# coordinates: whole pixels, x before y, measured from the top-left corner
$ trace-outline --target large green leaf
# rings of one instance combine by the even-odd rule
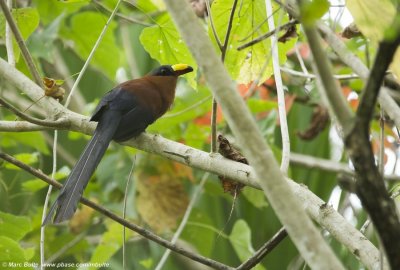
[[[28,7],[30,8],[21,8],[12,10],[12,15],[17,25],[22,36],[25,40],[32,34],[39,24],[39,16],[38,11],[34,8]],[[6,21],[3,13],[0,13],[0,39],[5,39],[5,25]],[[18,45],[13,37],[13,45],[15,58],[18,63],[20,52]]]
[[[27,233],[32,229],[31,223],[29,218],[22,216],[17,216],[10,214],[2,212],[0,212],[0,236],[7,236],[7,237],[16,241],[20,240]]]
[[[237,47],[256,38],[265,33],[269,32],[269,28],[266,19],[265,1],[261,0],[243,0],[237,7],[233,21],[226,54],[225,61],[226,66],[232,77],[239,83],[248,83],[256,79],[260,79],[260,84],[273,74],[272,66],[270,40],[267,39],[243,50],[238,51]],[[212,16],[217,35],[222,44],[224,43],[227,27],[233,4],[233,0],[215,0],[212,5]],[[284,44],[278,44],[279,52],[279,58],[281,63],[286,62],[286,53],[293,45],[296,39],[293,39]],[[213,38],[212,28],[210,24],[209,29],[209,35]],[[264,71],[263,68],[268,58],[270,60]],[[287,18],[283,17],[281,24],[287,22]],[[276,10],[276,6],[274,6],[274,11]],[[215,44],[217,42],[212,38]]]
[[[53,22],[56,18],[62,14],[67,15],[72,14],[82,8],[83,6],[88,5],[88,1],[84,1],[71,3],[67,3],[60,1],[52,0],[48,1],[38,0],[34,0],[33,3],[37,8],[39,12],[40,16],[41,23],[45,25]]]
[[[168,64],[185,63],[193,67],[194,71],[184,76],[192,87],[196,89],[196,80],[195,82],[197,68],[194,60],[187,47],[180,36],[176,28],[169,15],[166,14],[157,19],[157,25],[145,28],[140,35],[140,41],[145,49],[153,59],[155,59],[161,64]]]
[[[73,42],[73,48],[82,59],[86,60],[98,38],[106,22],[106,18],[102,14],[94,12],[88,11],[74,15],[71,19],[70,26],[62,28],[62,35]],[[116,71],[121,65],[122,59],[121,49],[117,46],[117,42],[114,33],[117,26],[116,22],[112,21],[109,25],[107,30],[90,63],[105,74],[112,79],[115,77]]]

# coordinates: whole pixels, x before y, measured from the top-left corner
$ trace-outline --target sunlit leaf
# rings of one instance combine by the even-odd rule
[[[268,32],[269,32],[266,16],[265,1],[257,0],[258,1],[245,0],[240,2],[235,13],[225,59],[225,64],[233,79],[240,83],[248,83],[254,80],[259,79],[260,84],[273,74],[272,68],[270,39],[267,39],[243,50],[239,51],[236,48]],[[233,4],[233,0],[215,0],[212,5],[212,14],[215,27],[219,40],[224,43],[228,23]],[[286,53],[288,49],[292,48],[296,39],[292,39],[284,44],[278,44],[279,50],[279,58],[281,63],[286,62]],[[209,24],[209,34],[216,45],[212,28]],[[282,16],[281,25],[289,20],[286,16]],[[272,7],[276,12],[277,5]],[[270,59],[266,66],[266,59]],[[216,46],[217,50],[221,50]]]
[[[301,6],[302,16],[302,20],[306,25],[310,25],[314,23],[314,22],[322,17],[328,10],[330,5],[329,1],[325,0],[314,0],[310,1],[304,1]]]
[[[353,17],[357,26],[365,36],[372,40],[372,41],[377,42],[383,38],[385,32],[390,26],[394,18],[397,13],[394,4],[389,0],[370,0],[366,1],[360,0],[346,0],[346,5]]]
[[[196,80],[195,82],[197,66],[187,47],[180,36],[176,28],[169,15],[166,14],[157,19],[157,25],[145,28],[140,35],[140,41],[145,49],[150,55],[151,57],[155,59],[161,64],[169,64],[184,63],[193,67],[194,71],[184,76],[192,87],[196,90]]]

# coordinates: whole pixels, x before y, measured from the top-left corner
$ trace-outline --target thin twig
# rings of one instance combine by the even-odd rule
[[[126,16],[120,13],[116,13],[115,16],[120,18],[125,21],[128,22],[141,25],[146,27],[153,26],[152,24],[146,23],[131,17]],[[114,11],[112,10],[105,5],[99,1],[95,0],[93,2],[108,12],[111,13]]]
[[[8,7],[6,2],[3,0],[0,1],[0,6],[3,11],[4,14],[8,24],[13,33],[17,43],[21,51],[23,57],[32,76],[37,85],[38,85],[43,88],[43,84],[41,78],[27,47],[25,42],[16,24]]]
[[[56,129],[54,132],[53,150],[52,153],[53,157],[52,164],[52,171],[51,178],[54,180],[57,169],[57,150],[58,136],[58,132]],[[45,266],[45,256],[44,252],[45,238],[45,228],[43,225],[40,229],[40,256],[41,262],[40,269],[43,270]],[[43,223],[45,219],[47,213],[47,209],[51,194],[53,186],[49,185],[45,200],[43,207],[42,216],[41,222]]]
[[[251,41],[237,47],[237,51],[238,49],[239,51],[254,45],[270,37],[279,33],[281,31],[290,28],[290,27],[299,23],[297,20],[292,20],[290,21],[280,26],[279,26],[273,30],[272,30],[265,34],[252,40]]]
[[[285,67],[281,67],[280,69],[284,72],[295,76],[302,77],[309,79],[315,79],[316,77],[316,75],[309,73],[301,72]],[[356,74],[337,74],[333,75],[333,77],[338,80],[346,80],[359,79],[360,77]]]
[[[282,227],[274,236],[257,250],[254,255],[237,267],[236,270],[247,270],[251,269],[255,266],[268,254],[285,239],[287,235],[288,235],[286,230]]]
[[[281,163],[280,167],[282,172],[286,175],[288,170],[289,165],[290,153],[290,144],[289,133],[286,115],[285,98],[282,79],[280,71],[279,56],[278,48],[277,43],[278,40],[276,31],[271,37],[271,48],[272,60],[275,82],[277,91],[278,103],[279,118],[281,134],[282,142],[282,152]],[[274,17],[272,15],[272,5],[271,0],[265,0],[266,9],[266,13],[268,18],[269,29],[275,29]],[[281,19],[283,14],[281,9],[279,18],[278,29],[280,29]]]
[[[172,239],[171,238],[171,243],[174,244],[176,243],[186,225],[194,206],[200,194],[203,190],[203,188],[209,176],[209,173],[205,173],[202,178],[200,183],[193,194],[192,198],[186,210],[181,222]],[[155,270],[161,270],[169,256],[171,252],[171,249],[167,249],[163,255],[159,262],[155,268]]]
[[[215,27],[212,16],[210,4],[209,1],[211,0],[205,0],[206,4],[207,11],[210,24],[213,34],[214,37],[220,50],[221,52],[222,50],[222,42],[220,40]]]
[[[218,104],[214,96],[213,98],[212,104],[211,123],[211,152],[214,153],[217,151],[217,124]],[[229,39],[233,24],[233,21],[236,9],[238,0],[234,0],[230,14],[228,23],[225,37],[223,45],[220,47],[221,51],[221,60],[223,64],[225,61],[226,54],[228,49]]]
[[[49,265],[50,264],[56,260],[67,251],[74,246],[80,242],[86,235],[86,231],[84,231],[73,239],[64,245],[55,253],[45,261],[45,265]]]
[[[71,89],[64,106],[67,108],[76,89],[85,72],[88,67],[89,64],[105,34],[109,26],[117,11],[122,0],[118,0],[118,1],[113,11],[108,19],[99,36],[83,66],[72,88]]]
[[[130,183],[133,177],[133,172],[135,167],[136,159],[136,154],[133,159],[132,164],[128,177],[126,184],[125,189],[123,204],[123,219],[126,219],[127,197],[128,197],[128,189],[130,185]],[[125,270],[126,268],[126,228],[124,225],[123,230],[123,240],[122,253],[123,259],[122,257],[123,264],[122,269]]]
[[[38,119],[30,116],[22,112],[0,97],[0,104],[5,108],[11,111],[17,116],[31,123],[39,125],[46,127],[59,128],[59,127],[68,128],[68,123],[69,123],[68,119],[62,118],[55,121]]]
[[[148,239],[155,242],[180,254],[198,262],[211,267],[215,269],[228,270],[233,270],[235,269],[224,264],[205,257],[184,249],[160,237],[152,232],[126,220],[110,211],[102,206],[94,202],[82,197],[80,201],[83,204],[93,209],[120,224],[139,234]],[[0,158],[22,169],[35,176],[58,189],[62,189],[62,184],[52,179],[38,170],[22,162],[7,154],[0,152]]]
[[[7,54],[7,60],[10,65],[15,66],[15,56],[13,46],[13,42],[12,38],[11,29],[8,22],[6,22],[5,35],[5,39]],[[12,0],[7,0],[7,5],[9,10],[12,10]]]

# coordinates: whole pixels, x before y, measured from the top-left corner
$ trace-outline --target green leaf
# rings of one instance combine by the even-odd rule
[[[254,98],[250,98],[247,100],[247,104],[249,108],[252,113],[256,113],[269,111],[278,107],[277,103],[276,101],[264,100]]]
[[[1,144],[4,145],[5,142],[6,144],[7,145],[12,146],[16,146],[19,144],[25,145],[37,150],[38,151],[46,155],[50,153],[44,138],[39,132],[26,132],[22,133],[8,133],[2,134]]]
[[[40,20],[42,24],[46,25],[53,22],[56,18],[63,14],[67,16],[77,11],[88,4],[89,1],[85,1],[69,3],[67,4],[60,1],[50,0],[52,1],[34,0],[33,3],[37,8],[40,15]]]
[[[54,58],[52,53],[54,48],[54,43],[58,36],[60,27],[65,16],[66,15],[62,14],[56,18],[48,25],[41,31],[34,32],[29,40],[28,44],[31,54],[37,57],[40,57],[54,64]],[[60,85],[57,79],[56,83]]]
[[[31,267],[24,267],[22,263],[26,262],[25,253],[24,251],[19,244],[19,243],[12,239],[8,237],[4,236],[0,236],[0,264],[2,267],[2,269],[34,269]]]
[[[251,231],[247,223],[243,220],[238,220],[234,225],[231,234],[229,235],[229,239],[236,253],[242,262],[248,259],[255,251],[251,243]],[[264,267],[259,264],[255,267],[251,269],[261,270],[265,269]]]
[[[64,37],[73,41],[73,47],[76,53],[84,60],[86,60],[98,38],[106,22],[106,18],[100,13],[90,11],[86,11],[73,16],[69,27],[63,27],[61,31]],[[117,22],[111,21],[107,30],[91,61],[91,64],[98,69],[103,72],[111,79],[115,78],[116,70],[121,66],[122,58],[121,49],[117,46],[118,42],[116,40],[114,33],[117,26]]]
[[[214,243],[215,236],[220,231],[214,227],[213,220],[209,217],[207,212],[203,212],[196,208],[194,208],[190,216],[189,220],[182,233],[181,238],[185,240],[192,245],[204,256],[209,256],[212,251]]]
[[[0,212],[0,236],[7,236],[7,237],[16,241],[20,240],[25,235],[32,230],[31,222],[29,218],[24,216],[17,216],[3,212]]]
[[[30,8],[21,8],[12,10],[12,15],[17,25],[24,40],[27,40],[30,35],[32,34],[39,24],[39,15],[38,11],[34,8],[28,7]],[[6,21],[2,12],[0,15],[0,39],[5,39],[5,25]],[[13,37],[13,45],[15,58],[18,63],[20,52],[19,47]]]
[[[330,6],[330,4],[328,0],[311,0],[313,1],[308,1],[304,2],[301,6],[302,18],[303,23],[307,25],[311,25],[317,20],[321,18],[328,10]]]
[[[140,41],[145,49],[153,59],[157,60],[161,64],[169,64],[184,63],[193,67],[194,71],[184,76],[192,87],[196,90],[196,73],[197,67],[195,62],[186,45],[183,41],[169,15],[166,14],[157,19],[157,25],[145,28],[140,35]]]
[[[14,157],[18,160],[26,164],[30,165],[36,163],[38,160],[38,153],[36,152],[32,153],[23,153],[15,155]],[[5,166],[6,168],[16,170],[20,170],[20,168],[10,163],[6,163]]]
[[[100,243],[96,248],[93,253],[90,262],[93,263],[104,263],[108,261],[122,246],[123,240],[123,227],[119,224],[112,222],[107,224],[107,231],[103,234],[102,239]],[[128,229],[125,237],[130,237],[132,234]]]
[[[225,64],[233,79],[240,83],[246,84],[254,80],[259,79],[260,84],[273,74],[272,64],[271,60],[263,71],[265,62],[271,53],[269,38],[265,40],[245,49],[238,51],[237,47],[258,37],[270,31],[266,19],[265,1],[261,0],[242,0],[237,8],[234,17],[225,59]],[[228,23],[233,4],[233,0],[215,0],[212,5],[212,12],[213,20],[217,34],[221,43],[224,43]],[[282,65],[286,60],[286,52],[293,46],[296,39],[292,39],[284,44],[278,43],[279,58]],[[212,32],[212,28],[209,24],[209,34],[219,52],[220,50]],[[285,17],[280,21],[281,25],[289,20]],[[275,4],[273,7],[274,11],[278,8]]]

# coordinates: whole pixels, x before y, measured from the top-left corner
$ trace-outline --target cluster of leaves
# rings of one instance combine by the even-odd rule
[[[79,86],[87,107],[71,107],[76,111],[89,114],[100,96],[111,88],[118,81],[131,78],[128,74],[145,74],[156,63],[186,63],[194,67],[196,71],[186,76],[187,81],[179,83],[173,109],[147,130],[205,151],[209,150],[211,94],[197,68],[194,60],[161,1],[137,0],[134,6],[127,1],[121,5],[116,19],[112,21],[91,62],[90,67]],[[127,196],[127,217],[167,236],[175,229],[187,206],[189,195],[204,173],[154,156],[112,144],[85,193],[115,212],[121,212],[123,197]],[[13,9],[13,15],[43,76],[65,80],[80,71],[117,1],[49,1],[33,0],[31,6]],[[237,265],[249,257],[256,247],[264,243],[279,229],[280,225],[262,192],[247,187],[243,190],[234,210],[232,221],[226,225],[233,197],[224,193],[215,175],[209,179],[181,237],[202,254],[230,265]],[[231,33],[226,49],[225,64],[233,79],[239,83],[238,90],[245,99],[261,131],[279,159],[281,144],[277,116],[276,90],[272,76],[271,43],[268,39],[239,51],[238,47],[270,31],[266,19],[264,0],[245,0],[240,2],[233,17]],[[0,261],[39,261],[39,241],[41,218],[46,185],[14,167],[0,163],[5,170],[0,171],[0,238]],[[45,253],[50,255],[64,250],[55,261],[110,262],[113,270],[121,268],[122,227],[103,218],[84,207],[66,227],[47,227]],[[287,74],[283,78],[287,87],[286,104],[292,151],[317,157],[330,158],[331,146],[328,127],[319,120],[320,101],[314,81],[300,80]],[[50,150],[52,132],[1,133],[0,147],[23,161],[49,173],[52,166]],[[234,0],[214,0],[210,13],[213,22],[201,19],[217,51],[222,53],[217,41],[224,43]],[[58,147],[59,153],[57,179],[65,178],[87,140],[86,136],[72,132],[60,132]],[[336,174],[293,166],[290,172],[292,178],[305,183],[314,193],[327,200],[336,184]],[[126,262],[130,269],[152,269],[165,249],[155,244],[141,240],[128,241],[127,247],[134,256],[128,256]],[[298,255],[290,240],[280,244],[279,250],[269,256],[255,269],[281,269],[295,261]],[[297,37],[278,44],[280,64],[286,63],[296,69],[300,67],[293,50]],[[349,266],[357,265],[356,260],[339,246],[334,244],[336,249]],[[344,87],[344,94],[359,91],[362,86],[360,80],[353,80]],[[275,24],[280,25],[289,21],[288,17],[274,5]],[[24,96],[14,94],[15,104],[23,109],[32,104]],[[125,185],[133,162],[135,167],[132,186],[125,195]],[[229,130],[219,110],[218,129],[229,137]],[[348,43],[355,50],[365,47],[366,39],[358,38]],[[29,76],[16,44],[17,68]],[[179,269],[179,258],[168,261],[164,269]],[[300,54],[309,65],[308,46],[299,46]],[[144,21],[146,26],[128,22],[119,15]],[[337,63],[334,72],[346,74],[350,71]],[[0,16],[0,38],[4,38],[4,17]],[[12,120],[16,117],[1,110],[1,119]],[[40,115],[40,111],[34,106],[27,112]],[[0,57],[6,58],[5,48],[0,46]],[[253,88],[250,83],[256,79],[261,84]],[[137,240],[136,234],[130,233],[125,237]],[[305,141],[297,134],[307,134],[309,140]],[[1,89],[0,95],[10,95],[9,91]],[[66,67],[70,73],[62,73],[60,66]],[[72,242],[76,244],[67,249],[62,249]],[[137,65],[132,67],[128,60],[133,60]],[[135,59],[126,59],[130,54]]]

